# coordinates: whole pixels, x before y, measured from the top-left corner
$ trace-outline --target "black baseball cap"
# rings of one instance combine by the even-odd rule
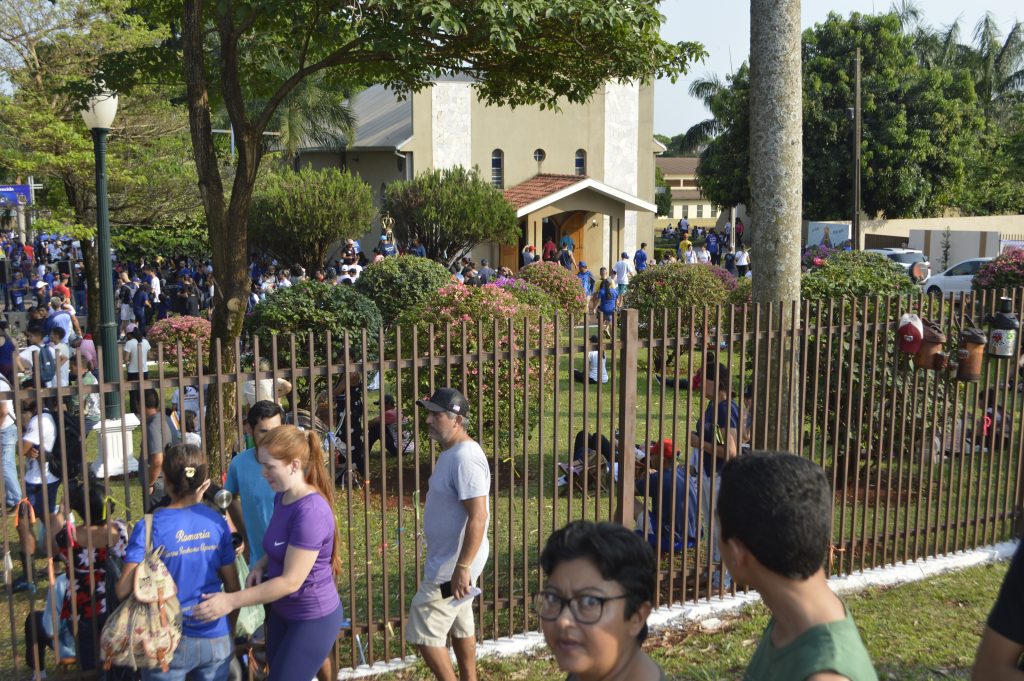
[[[463,416],[468,413],[469,407],[467,400],[460,391],[452,388],[439,388],[428,400],[422,399],[416,401],[418,405],[432,412],[451,412]]]

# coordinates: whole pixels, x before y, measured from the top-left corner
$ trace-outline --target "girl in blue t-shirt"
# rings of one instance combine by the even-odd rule
[[[616,287],[611,278],[607,277],[601,281],[600,285],[594,295],[594,307],[600,314],[599,319],[600,329],[608,335],[608,329],[605,327],[612,322],[617,305],[619,295]]]
[[[197,446],[180,443],[166,447],[162,468],[167,493],[171,500],[170,505],[154,512],[152,524],[152,547],[164,547],[162,559],[175,582],[183,614],[182,638],[175,652],[168,671],[142,670],[142,681],[184,681],[186,677],[198,681],[225,681],[228,677],[233,648],[227,616],[211,620],[200,620],[192,611],[203,595],[224,590],[234,592],[240,588],[231,533],[223,516],[202,502],[203,495],[210,486],[206,456]],[[123,573],[116,589],[118,597],[124,599],[131,592],[136,568],[145,556],[145,519],[136,524],[127,548]]]

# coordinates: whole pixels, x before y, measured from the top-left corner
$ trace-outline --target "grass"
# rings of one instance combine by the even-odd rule
[[[871,588],[845,599],[858,625],[881,680],[920,681],[935,679],[968,679],[981,632],[1007,568],[1007,563],[984,565],[896,587]],[[768,612],[760,603],[726,619],[721,628],[709,633],[696,624],[655,632],[645,644],[645,650],[661,665],[670,679],[696,681],[740,679],[768,620]],[[501,658],[486,658],[478,661],[481,678],[527,681],[562,678],[552,656],[543,647],[530,655]],[[410,669],[375,677],[382,681],[424,681],[433,678],[420,661]]]

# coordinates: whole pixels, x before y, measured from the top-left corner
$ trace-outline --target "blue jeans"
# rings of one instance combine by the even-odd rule
[[[12,506],[22,499],[22,492],[18,475],[16,458],[17,438],[17,426],[13,425],[0,430],[0,451],[2,451],[3,477],[5,488],[5,501],[8,506]]]
[[[214,638],[203,638],[183,636],[175,652],[168,672],[163,672],[159,669],[141,671],[142,681],[185,681],[186,677],[190,681],[227,681],[232,655],[232,644],[229,636]]]

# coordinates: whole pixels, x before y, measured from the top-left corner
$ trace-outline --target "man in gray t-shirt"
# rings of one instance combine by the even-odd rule
[[[458,390],[442,387],[428,400],[419,400],[417,404],[428,411],[427,422],[431,438],[438,442],[442,449],[429,483],[424,512],[424,530],[427,552],[423,579],[410,607],[406,636],[408,642],[417,646],[426,663],[437,678],[451,678],[452,670],[446,639],[450,635],[462,679],[476,679],[475,658],[475,629],[472,612],[473,584],[482,572],[488,557],[489,492],[491,483],[489,463],[481,447],[465,430],[469,404]]]

